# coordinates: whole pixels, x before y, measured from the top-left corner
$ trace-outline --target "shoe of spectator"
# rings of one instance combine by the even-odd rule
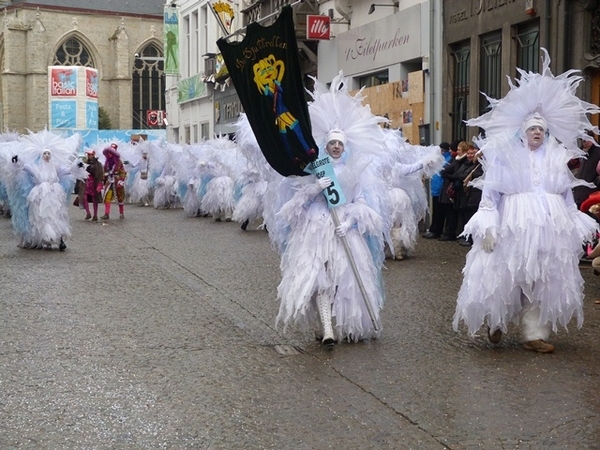
[[[431,232],[432,231],[427,231],[426,233],[422,235],[423,238],[428,239],[435,239],[439,238],[439,235],[436,234]]]
[[[523,346],[525,349],[535,351],[541,353],[551,353],[554,351],[555,347],[551,344],[542,339],[536,339],[538,340],[529,341],[524,343]]]

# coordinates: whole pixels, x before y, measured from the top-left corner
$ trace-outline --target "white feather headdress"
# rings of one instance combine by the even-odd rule
[[[575,74],[580,71],[573,69],[555,77],[550,70],[550,58],[546,49],[542,48],[543,56],[543,65],[541,73],[535,73],[517,69],[521,79],[515,80],[516,84],[507,76],[511,91],[503,98],[498,100],[486,96],[490,104],[490,111],[476,118],[466,121],[467,125],[484,128],[488,139],[495,135],[506,133],[512,136],[521,136],[523,122],[535,115],[544,119],[547,125],[547,131],[559,140],[568,148],[575,148],[577,144],[577,138],[591,139],[584,131],[591,130],[598,134],[598,129],[589,122],[588,114],[595,114],[600,112],[597,106],[579,99],[575,93],[583,78]]]
[[[390,122],[386,118],[374,115],[368,105],[363,105],[362,89],[353,96],[348,91],[349,83],[341,71],[332,81],[329,89],[316,79],[314,92],[308,92],[314,98],[309,104],[309,111],[311,120],[313,137],[322,150],[325,146],[328,134],[332,131],[342,134],[345,138],[345,145],[346,151],[354,152],[379,154],[385,151],[384,143],[385,139],[382,129],[379,124]]]

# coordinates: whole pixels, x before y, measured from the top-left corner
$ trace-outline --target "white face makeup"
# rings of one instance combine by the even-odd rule
[[[344,151],[344,145],[341,141],[337,140],[332,140],[328,142],[326,146],[326,150],[330,157],[335,160],[340,158],[342,155]]]
[[[535,150],[541,146],[544,140],[545,134],[545,130],[540,126],[532,126],[527,129],[525,133],[526,133],[527,141],[530,148]]]
[[[46,162],[50,161],[51,156],[51,152],[48,150],[44,150],[42,154],[42,156],[43,160],[48,161]]]

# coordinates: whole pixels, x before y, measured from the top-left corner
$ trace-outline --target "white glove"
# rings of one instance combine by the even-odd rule
[[[496,240],[492,233],[489,231],[487,231],[484,238],[483,237],[482,246],[485,252],[490,253],[493,251],[495,246]]]
[[[327,188],[332,185],[332,180],[328,177],[324,177],[317,179],[317,186],[319,187],[319,191],[321,191]]]
[[[345,222],[341,222],[335,229],[335,232],[338,237],[342,237],[346,235],[347,231],[350,227],[350,223],[346,221],[343,221]]]

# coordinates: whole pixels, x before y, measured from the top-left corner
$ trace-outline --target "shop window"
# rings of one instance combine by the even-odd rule
[[[536,73],[539,72],[540,55],[539,36],[539,23],[537,20],[518,27],[516,39],[517,39],[517,67],[524,70]],[[515,77],[519,74],[515,73]]]
[[[492,98],[500,98],[501,94],[502,71],[501,62],[502,39],[501,32],[498,31],[481,37],[480,71],[479,82],[479,90]],[[479,106],[479,114],[487,112],[489,102],[485,96],[480,95]]]
[[[469,69],[470,63],[470,53],[471,51],[469,42],[457,45],[452,51],[453,59],[453,82],[452,91],[453,93],[451,118],[452,116],[452,135],[453,139],[466,140],[466,126],[464,122],[467,118],[470,86],[470,73]]]
[[[367,88],[384,84],[387,84],[389,81],[388,69],[384,71],[378,72],[374,74],[367,75],[359,78],[359,85],[362,89],[362,87],[367,87]]]
[[[201,134],[202,140],[209,140],[210,138],[210,127],[209,123],[202,123],[201,126]]]

